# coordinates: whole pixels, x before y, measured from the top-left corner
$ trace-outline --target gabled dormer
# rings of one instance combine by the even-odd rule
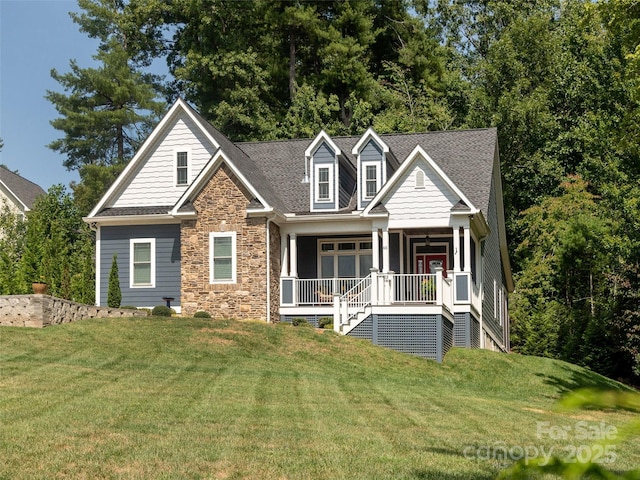
[[[340,158],[342,154],[341,150],[323,129],[305,151],[305,160],[308,166],[310,207],[310,212],[335,211],[341,207],[341,177]]]
[[[353,148],[351,153],[357,157],[357,182],[358,210],[364,209],[371,201],[386,182],[389,171],[387,157],[389,153],[389,148],[385,142],[380,138],[372,128],[369,128],[356,144]]]

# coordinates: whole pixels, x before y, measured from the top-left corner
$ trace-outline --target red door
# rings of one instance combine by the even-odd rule
[[[444,254],[416,254],[415,261],[415,273],[420,274],[430,274],[435,273],[435,268],[439,267],[443,267],[443,276],[447,277],[447,256]]]

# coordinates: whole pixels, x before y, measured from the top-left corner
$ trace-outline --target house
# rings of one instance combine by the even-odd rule
[[[31,210],[37,197],[47,194],[41,187],[0,165],[0,208],[4,208],[5,203],[13,213],[24,215]]]
[[[96,304],[106,305],[108,278],[113,255],[117,255],[123,304],[149,308],[170,299],[171,307],[188,316],[202,309],[217,317],[289,322],[300,316],[317,325],[321,317],[333,317],[333,328],[340,333],[369,339],[376,344],[439,360],[452,345],[509,351],[509,321],[506,296],[513,288],[505,234],[497,134],[495,129],[380,135],[371,129],[356,137],[333,137],[322,131],[313,139],[233,143],[183,101],[178,99],[86,219],[97,232],[96,279]]]

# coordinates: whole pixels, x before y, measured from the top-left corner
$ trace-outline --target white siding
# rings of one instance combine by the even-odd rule
[[[426,162],[420,159],[413,167],[407,170],[394,187],[388,194],[383,202],[389,213],[389,228],[408,226],[411,221],[420,220],[429,225],[449,225],[451,207],[457,203],[459,199],[436,173],[430,167]],[[424,174],[424,188],[416,188],[415,175],[417,170],[422,170]]]
[[[163,137],[162,135],[151,149],[148,156],[140,165],[133,179],[128,185],[124,185],[121,193],[112,206],[117,207],[173,205],[187,189],[188,185],[176,186],[176,160],[175,156],[177,151],[190,151],[189,184],[193,181],[214,153],[215,149],[194,123],[186,115],[182,115]]]
[[[4,209],[6,204],[8,209],[12,213],[22,213],[22,208],[15,203],[16,199],[11,195],[7,192],[5,190],[1,185],[0,188],[0,209]]]

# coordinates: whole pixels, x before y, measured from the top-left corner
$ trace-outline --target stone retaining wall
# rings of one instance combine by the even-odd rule
[[[128,309],[120,309],[87,305],[82,304],[46,295],[36,294],[29,295],[0,296],[0,325],[7,326],[32,327],[38,328],[92,318],[120,317],[147,316],[147,312]]]

